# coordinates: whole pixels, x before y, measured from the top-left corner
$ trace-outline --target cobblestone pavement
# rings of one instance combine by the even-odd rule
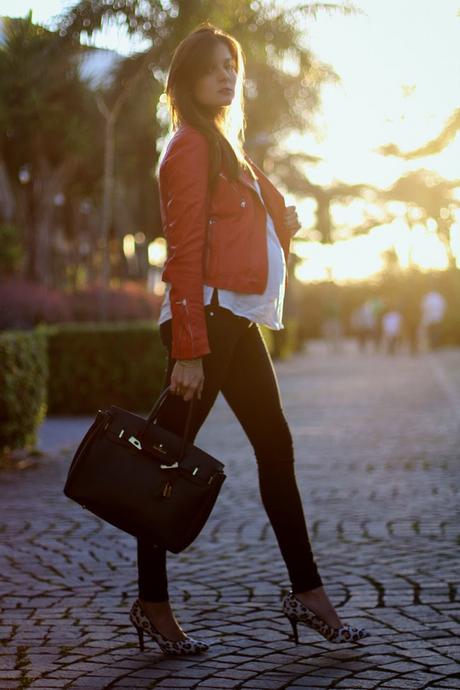
[[[314,549],[327,592],[345,620],[368,627],[372,635],[358,644],[332,645],[305,626],[299,626],[301,645],[293,644],[289,623],[280,612],[280,601],[289,586],[286,570],[259,496],[255,457],[241,429],[221,397],[197,437],[197,443],[224,460],[228,475],[213,514],[200,536],[183,554],[168,554],[171,602],[184,630],[214,642],[206,656],[177,658],[164,657],[151,639],[142,654],[128,618],[129,605],[137,593],[135,539],[84,511],[61,492],[70,460],[69,450],[50,454],[28,469],[0,474],[1,548],[0,690],[71,688],[99,690],[121,688],[246,688],[252,690],[342,688],[429,689],[460,688],[459,502],[460,450],[460,350],[452,349],[412,356],[358,355],[352,348],[330,356],[319,343],[287,362],[277,364],[280,386],[296,449],[296,469]]]

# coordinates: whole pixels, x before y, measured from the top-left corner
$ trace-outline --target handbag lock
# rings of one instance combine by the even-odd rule
[[[132,445],[134,445],[137,449],[142,450],[142,446],[140,441],[134,436],[130,436],[128,440]],[[162,453],[165,454],[168,452],[165,450],[162,443],[157,444],[159,445],[153,445],[153,448]],[[160,467],[164,468],[179,467],[177,462],[172,465],[160,465]]]
[[[137,449],[142,450],[142,446],[140,441],[134,436],[130,436],[128,440],[131,444],[135,446]],[[163,443],[156,444],[158,445],[153,444],[153,448],[159,452],[165,454],[167,454],[167,450],[164,448]],[[120,439],[121,438],[124,432],[123,428],[119,434]],[[166,466],[170,468],[170,465]]]
[[[138,449],[142,451],[142,446],[140,441],[133,435],[129,437],[128,441]],[[177,461],[175,463],[167,465],[162,463],[160,466],[161,469],[172,469],[180,467]],[[163,448],[162,442],[157,445],[153,445],[154,448],[159,451],[164,453],[168,452]],[[199,468],[196,466],[191,474],[195,476],[198,472]],[[211,484],[214,478],[212,474],[207,483]],[[124,430],[120,434],[121,437]]]
[[[128,438],[128,441],[138,449],[142,451],[142,446],[140,441],[133,435]],[[180,467],[177,461],[175,463],[167,465],[162,463],[160,466],[161,469],[172,469]],[[162,443],[157,444],[159,445],[152,445],[156,450],[165,454],[168,452],[165,450]],[[120,435],[122,435],[123,429]]]
[[[140,441],[134,436],[130,436],[128,440],[131,444],[135,446],[137,449],[142,450],[142,446]]]
[[[129,442],[137,448],[137,449],[142,450],[142,446],[140,441],[136,437],[132,435],[128,439]],[[123,435],[125,430],[123,427],[118,435],[120,439]]]

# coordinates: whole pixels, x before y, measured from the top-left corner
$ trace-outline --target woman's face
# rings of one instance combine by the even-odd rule
[[[237,77],[236,64],[228,47],[223,41],[219,41],[214,50],[212,63],[205,73],[197,81],[195,85],[193,94],[196,101],[203,106],[218,107],[230,105],[234,97],[235,91],[235,85]]]

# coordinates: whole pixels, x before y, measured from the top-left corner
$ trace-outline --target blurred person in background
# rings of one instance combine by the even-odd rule
[[[366,300],[362,305],[358,307],[352,312],[351,319],[351,327],[357,338],[359,350],[363,353],[367,351],[367,342],[375,343],[376,322],[376,318],[373,306],[371,300]]]
[[[382,334],[384,350],[388,355],[395,355],[400,348],[401,344],[401,339],[403,319],[401,312],[394,309],[384,312],[382,319]]]
[[[329,352],[338,354],[341,350],[341,342],[343,331],[341,313],[341,306],[338,293],[340,288],[332,282],[326,285],[326,292],[323,304],[322,329],[322,334],[329,346]]]
[[[446,300],[442,294],[436,290],[431,290],[422,297],[421,304],[421,321],[420,325],[421,337],[426,344],[428,349],[432,350],[438,347],[440,342],[440,336],[442,323],[445,315],[447,305]]]
[[[376,352],[380,350],[382,335],[382,316],[384,308],[384,301],[377,295],[372,297],[368,300],[370,309],[373,315],[373,324],[372,328],[373,334],[374,349]]]
[[[399,301],[399,308],[403,316],[402,339],[407,345],[409,353],[414,356],[419,352],[419,340],[421,316],[419,293],[415,281],[408,279],[402,290]]]

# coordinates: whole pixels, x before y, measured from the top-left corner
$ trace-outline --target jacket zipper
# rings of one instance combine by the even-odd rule
[[[176,304],[182,304],[185,308],[187,314],[186,318],[187,322],[187,327],[190,335],[190,339],[191,341],[193,354],[194,354],[196,350],[195,350],[193,334],[190,324],[190,317],[187,303],[186,298],[181,299],[183,300],[176,301]]]
[[[231,181],[221,172],[218,174],[229,183],[231,187],[235,190],[237,194],[240,194],[234,182]],[[240,207],[245,207],[247,202],[244,198],[240,196]],[[257,193],[255,189],[254,192],[256,192]]]
[[[208,221],[206,236],[205,256],[206,256],[205,264],[205,268],[206,274],[209,270],[210,263],[211,247],[211,238],[212,230],[210,226],[216,222],[214,219],[210,218]]]

